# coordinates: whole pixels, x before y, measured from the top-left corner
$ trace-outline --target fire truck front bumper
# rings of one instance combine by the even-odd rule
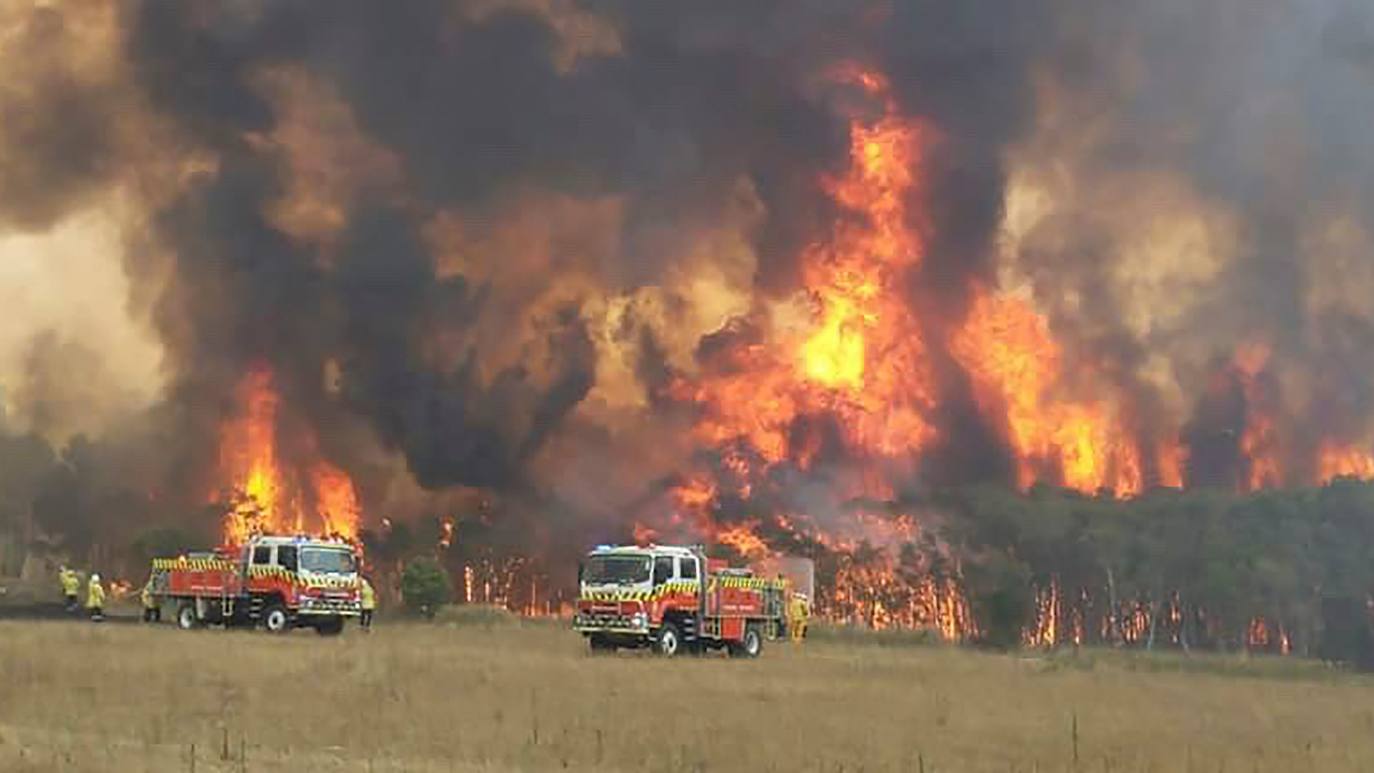
[[[584,633],[609,633],[639,635],[649,635],[650,629],[647,614],[643,611],[630,614],[615,612],[583,611],[576,614],[573,620],[573,630]]]
[[[333,598],[325,596],[302,596],[299,601],[298,616],[305,616],[315,615],[326,616],[358,617],[361,613],[361,605],[358,600]]]

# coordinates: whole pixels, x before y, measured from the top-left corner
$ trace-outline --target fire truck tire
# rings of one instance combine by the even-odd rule
[[[322,636],[333,636],[341,634],[344,629],[344,622],[342,618],[333,618],[318,623],[315,627],[317,633]]]
[[[674,657],[683,649],[681,632],[675,624],[670,622],[664,622],[654,642],[654,653],[664,657]]]
[[[201,622],[197,617],[196,611],[194,603],[185,601],[180,603],[177,610],[176,621],[177,627],[183,630],[192,630],[201,626]]]
[[[746,627],[742,640],[737,644],[730,644],[729,653],[732,657],[755,658],[762,653],[764,637],[758,626],[750,623]]]
[[[263,627],[270,633],[281,634],[289,632],[290,628],[290,617],[285,607],[280,604],[272,604],[266,608],[262,614]]]
[[[616,647],[614,643],[604,636],[600,635],[591,635],[589,638],[590,651],[594,654],[612,654],[616,651]]]

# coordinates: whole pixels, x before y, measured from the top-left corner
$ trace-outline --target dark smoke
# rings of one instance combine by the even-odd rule
[[[521,484],[525,464],[595,383],[594,352],[574,305],[553,312],[542,324],[551,362],[522,363],[487,374],[476,349],[440,364],[429,352],[436,338],[474,338],[486,318],[509,314],[477,279],[438,276],[419,221],[429,212],[455,207],[484,211],[507,193],[531,185],[575,195],[622,194],[630,201],[618,254],[605,255],[595,271],[615,288],[652,283],[674,264],[693,230],[713,223],[739,178],[754,178],[784,201],[822,200],[807,182],[842,155],[843,127],[805,94],[800,61],[768,57],[743,41],[694,41],[673,26],[640,28],[648,10],[630,9],[624,56],[593,58],[563,73],[553,60],[554,32],[546,19],[513,10],[467,21],[461,3],[418,2],[387,10],[365,2],[312,7],[268,3],[252,12],[208,4],[143,3],[131,18],[129,54],[151,100],[219,158],[219,173],[192,188],[162,216],[165,238],[176,247],[177,288],[163,299],[191,317],[166,314],[167,337],[185,346],[178,354],[193,391],[214,392],[255,359],[266,358],[312,401],[311,383],[326,358],[341,355],[347,406],[371,418],[382,441],[403,451],[420,483],[430,487],[461,484],[502,487]],[[273,112],[252,82],[256,68],[299,65],[332,84],[370,135],[400,157],[410,184],[404,212],[371,198],[356,205],[332,270],[272,226],[263,213],[283,190],[284,161],[244,145],[245,135],[271,129]],[[807,221],[781,216],[770,219],[762,238],[792,252]]]
[[[0,101],[0,226],[42,230],[85,199],[111,178],[118,160],[113,140],[120,95],[115,80],[86,73],[67,57],[74,46],[91,45],[68,26],[66,18],[58,10],[37,8],[19,17],[11,36],[6,37],[6,68]]]
[[[1007,274],[1030,287],[1070,356],[1093,363],[1100,382],[1074,386],[1123,392],[1141,436],[1184,425],[1199,483],[1233,482],[1247,405],[1206,386],[1237,346],[1255,337],[1274,347],[1273,399],[1288,432],[1364,439],[1374,404],[1374,270],[1366,236],[1374,231],[1372,12],[1344,0],[1172,0],[1127,9],[1072,0],[590,0],[554,2],[129,0],[119,5],[117,67],[105,74],[78,71],[64,54],[73,40],[72,15],[35,11],[20,20],[16,71],[0,94],[0,224],[43,229],[114,180],[139,182],[149,157],[174,156],[157,185],[132,185],[149,209],[125,263],[167,349],[168,389],[158,424],[175,425],[179,465],[209,468],[217,425],[233,408],[234,386],[257,363],[268,363],[296,420],[314,427],[325,454],[349,469],[391,474],[376,459],[396,453],[422,488],[486,487],[521,503],[508,511],[535,520],[544,508],[574,520],[634,508],[682,445],[683,409],[668,387],[690,370],[732,367],[726,349],[747,344],[757,307],[703,335],[678,329],[695,302],[677,289],[702,270],[701,255],[727,229],[748,249],[754,300],[789,296],[799,285],[798,255],[824,236],[838,213],[816,181],[846,167],[848,120],[875,108],[831,77],[851,61],[883,71],[904,114],[920,117],[932,134],[918,206],[926,254],[906,288],[933,351],[941,442],[899,493],[914,496],[927,484],[1006,480],[1013,474],[1001,429],[980,418],[967,376],[940,346],[959,325],[975,285],[994,286]],[[359,143],[396,162],[394,176],[341,175],[335,190],[300,173],[310,168],[315,141],[297,147],[277,138],[291,117],[263,80],[284,72],[344,107]],[[834,416],[804,416],[790,429],[793,446],[814,448],[822,466],[776,484],[776,502],[790,508],[812,501],[806,488],[847,472]],[[630,420],[601,391],[607,338],[630,352],[625,369],[644,396],[642,411]],[[1013,186],[1028,180],[1053,192],[1052,206],[1014,240],[1002,227]],[[638,306],[608,335],[594,309],[608,298],[662,290],[665,321]],[[304,188],[335,223],[325,238],[296,230],[281,209]],[[559,19],[593,21],[608,42],[572,41]],[[78,409],[76,397],[39,387],[42,400],[62,400],[51,426]],[[569,486],[576,475],[621,475],[614,487]],[[159,464],[197,492],[206,472]],[[1196,217],[1204,236],[1159,244]],[[51,381],[52,356],[35,358],[35,384]],[[535,249],[508,234],[548,228]],[[772,503],[731,503],[741,518]],[[458,235],[445,242],[435,224],[459,222]],[[327,112],[293,91],[307,117]],[[345,129],[324,120],[319,145]],[[45,512],[66,512],[58,485]]]
[[[1374,118],[1370,89],[1371,11],[1366,4],[1320,0],[1313,2],[1152,3],[1127,9],[1103,6],[1059,16],[1060,41],[1039,64],[1054,93],[1042,106],[1049,138],[1037,152],[1073,169],[1057,211],[1035,229],[1017,256],[1060,335],[1076,342],[1088,356],[1111,364],[1114,379],[1134,392],[1142,425],[1166,421],[1156,381],[1140,376],[1166,360],[1188,402],[1174,407],[1173,420],[1192,418],[1191,444],[1199,465],[1199,484],[1228,476],[1214,466],[1225,451],[1215,429],[1245,423],[1233,401],[1215,399],[1206,383],[1216,375],[1215,359],[1254,339],[1270,343],[1285,391],[1280,418],[1288,435],[1365,440],[1372,405],[1368,374],[1350,369],[1352,352],[1370,352],[1370,304],[1357,296],[1368,288],[1369,247],[1328,240],[1333,229],[1352,227],[1367,234],[1372,225],[1371,152],[1360,128]],[[1167,227],[1150,233],[1151,222],[1203,218],[1222,232],[1213,244],[1177,241],[1148,268],[1128,268],[1126,253],[1167,235]],[[1185,183],[1193,193],[1185,196],[1161,179]],[[1298,468],[1303,457],[1299,452],[1285,461]],[[1349,294],[1332,289],[1345,282]]]

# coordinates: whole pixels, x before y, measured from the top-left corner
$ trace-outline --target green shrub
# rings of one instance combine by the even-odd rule
[[[971,562],[965,569],[966,586],[972,613],[980,628],[978,643],[997,649],[1013,649],[1020,645],[1021,631],[1033,620],[1034,612],[1032,601],[1030,575],[1025,565],[1011,558],[994,554],[979,562]]]
[[[441,607],[450,601],[451,593],[451,585],[449,576],[443,567],[431,558],[421,557],[410,560],[406,565],[401,576],[401,590],[405,607],[413,613],[432,619]]]

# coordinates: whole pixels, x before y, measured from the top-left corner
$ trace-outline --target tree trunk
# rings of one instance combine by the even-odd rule
[[[1121,619],[1113,571],[1109,566],[1106,571],[1109,599],[1109,630],[1110,642],[1112,646],[1120,646],[1122,638],[1120,629]]]
[[[1149,606],[1150,612],[1149,629],[1146,646],[1146,651],[1152,651],[1154,644],[1156,635],[1158,615],[1158,604],[1152,595]]]
[[[1181,622],[1179,633],[1179,641],[1181,648],[1185,654],[1190,654],[1191,649],[1189,642],[1190,616],[1188,613],[1187,606],[1180,596],[1177,601]]]

